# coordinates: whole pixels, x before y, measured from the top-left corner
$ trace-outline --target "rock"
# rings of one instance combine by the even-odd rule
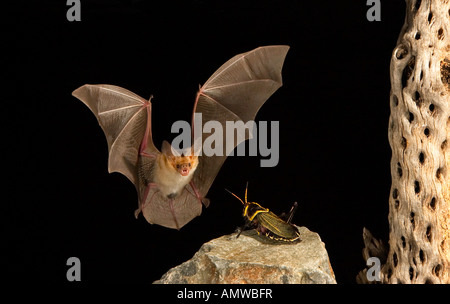
[[[266,283],[273,284],[335,284],[336,282],[326,249],[318,234],[309,230],[305,227],[299,227],[302,241],[293,243],[286,243],[272,240],[258,234],[253,230],[244,231],[237,239],[236,234],[226,235],[203,244],[199,251],[189,260],[171,269],[158,280],[153,283],[158,284],[215,284],[219,283],[228,284],[244,283],[251,284],[262,284]]]

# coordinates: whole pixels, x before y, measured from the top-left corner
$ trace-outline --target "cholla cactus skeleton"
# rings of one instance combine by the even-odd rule
[[[392,54],[390,69],[391,84],[390,103],[391,115],[389,121],[389,140],[392,151],[391,168],[392,183],[389,200],[389,223],[390,227],[389,248],[385,263],[381,269],[381,283],[450,283],[450,50],[450,0],[406,0],[406,19],[395,48]]]

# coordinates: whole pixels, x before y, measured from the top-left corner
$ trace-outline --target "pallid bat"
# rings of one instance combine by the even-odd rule
[[[151,98],[147,100],[121,87],[110,85],[93,85],[85,84],[71,93],[86,104],[95,115],[106,136],[109,151],[108,172],[121,172],[135,185],[138,195],[138,208],[135,213],[136,218],[141,211],[149,223],[175,229],[179,229],[201,213],[203,204],[207,207],[210,201],[205,197],[227,156],[226,154],[209,156],[200,155],[191,149],[191,153],[181,154],[176,152],[167,141],[163,142],[161,152],[155,147],[152,139],[151,122]],[[205,123],[212,120],[217,121],[224,125],[226,121],[241,121],[245,123],[254,119],[259,109],[265,102],[282,84],[281,71],[289,46],[276,45],[257,48],[251,51],[234,56],[219,68],[198,91],[195,100],[193,114],[202,113],[202,128]],[[234,147],[251,136],[245,133],[245,139],[234,141]],[[201,138],[203,142],[207,136],[204,132]]]

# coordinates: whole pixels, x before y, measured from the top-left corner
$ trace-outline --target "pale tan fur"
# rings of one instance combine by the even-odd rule
[[[198,161],[197,157],[192,157],[190,160],[189,157],[179,156],[166,156],[163,152],[157,156],[155,167],[154,181],[158,186],[159,189],[165,196],[174,195],[178,196],[182,191],[185,186],[190,182],[197,167]],[[176,168],[176,164],[181,164],[191,162],[190,173],[186,176],[181,175]]]

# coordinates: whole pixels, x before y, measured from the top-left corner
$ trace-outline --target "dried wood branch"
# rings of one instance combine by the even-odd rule
[[[406,0],[406,18],[396,46],[392,54],[390,68],[391,86],[390,101],[389,140],[392,151],[391,166],[392,183],[389,200],[389,251],[386,262],[381,270],[381,283],[450,283],[450,83],[450,0]]]

